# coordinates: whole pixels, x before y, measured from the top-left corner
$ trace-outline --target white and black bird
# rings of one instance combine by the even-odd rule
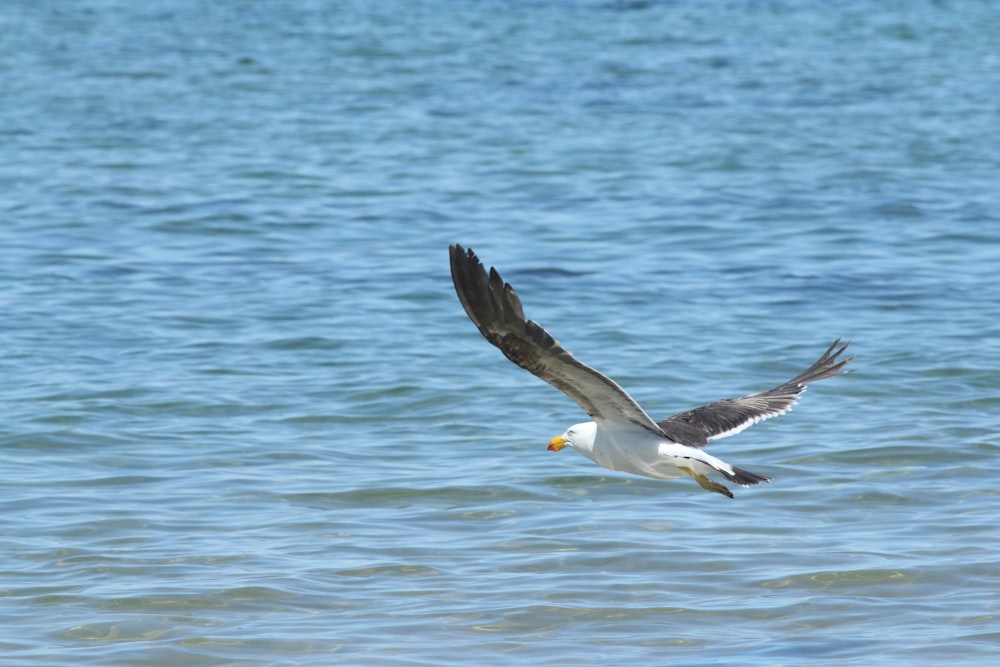
[[[493,267],[488,273],[474,252],[456,244],[450,247],[451,272],[456,291],[464,309],[486,339],[502,351],[507,358],[569,396],[593,421],[576,424],[550,440],[548,450],[559,451],[568,445],[605,468],[655,478],[671,478],[689,474],[703,489],[734,497],[727,487],[707,477],[713,474],[745,487],[771,480],[767,477],[737,468],[700,449],[712,440],[735,434],[760,421],[783,414],[794,405],[809,383],[839,375],[854,356],[837,361],[848,345],[837,339],[813,365],[791,380],[765,391],[711,403],[655,422],[626,391],[613,380],[576,359],[536,322],[526,319],[519,297]]]

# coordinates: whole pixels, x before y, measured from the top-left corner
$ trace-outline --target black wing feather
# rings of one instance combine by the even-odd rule
[[[674,415],[657,423],[672,439],[687,445],[704,446],[711,440],[735,434],[762,420],[783,414],[793,406],[810,383],[841,374],[843,367],[856,357],[852,356],[838,362],[837,360],[850,343],[846,343],[836,349],[842,339],[838,338],[812,366],[794,378],[772,389],[740,397],[725,399]]]
[[[450,247],[451,274],[458,297],[468,315],[485,338],[500,350],[511,361],[562,391],[594,419],[631,424],[665,436],[650,416],[613,380],[579,361],[538,324],[525,318],[522,305],[514,289],[492,267],[488,273],[474,252],[456,244]]]

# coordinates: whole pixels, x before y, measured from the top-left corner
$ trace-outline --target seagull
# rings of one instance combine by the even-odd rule
[[[474,251],[455,244],[450,246],[451,275],[458,297],[468,316],[487,340],[502,351],[508,359],[568,395],[593,421],[575,424],[549,441],[548,450],[556,452],[568,446],[605,468],[663,480],[688,475],[704,489],[733,498],[732,492],[723,484],[708,478],[712,475],[745,487],[771,481],[769,477],[743,470],[705,452],[702,448],[713,440],[737,434],[757,422],[787,413],[810,383],[849,372],[841,369],[856,357],[837,360],[848,346],[838,338],[814,364],[792,379],[773,388],[748,395],[715,401],[657,422],[614,380],[574,358],[551,334],[534,321],[525,318],[521,302],[513,288],[492,266],[488,273]]]

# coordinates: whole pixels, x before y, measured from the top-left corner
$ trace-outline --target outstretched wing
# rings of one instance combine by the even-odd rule
[[[837,360],[850,343],[846,343],[835,350],[840,343],[839,337],[814,364],[801,374],[777,387],[761,392],[740,397],[721,400],[670,417],[657,423],[661,429],[675,441],[694,446],[704,446],[711,440],[733,435],[760,421],[784,414],[794,405],[810,383],[840,374],[842,368],[852,360],[854,355],[838,362]]]
[[[525,319],[521,303],[513,288],[491,267],[489,275],[475,253],[453,244],[450,248],[451,273],[457,294],[467,314],[487,340],[502,351],[508,359],[565,393],[594,420],[635,426],[663,435],[662,430],[632,398],[613,380],[579,361],[559,344],[547,331],[533,321]]]

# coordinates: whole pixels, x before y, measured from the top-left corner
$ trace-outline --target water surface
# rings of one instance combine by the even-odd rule
[[[543,2],[198,3],[91,0],[74,4],[7,2],[0,11],[0,71],[3,77],[0,155],[1,340],[0,665],[645,664],[985,664],[1000,654],[1000,497],[995,473],[1000,457],[1000,262],[997,14],[989,3],[847,2],[830,8],[792,3]],[[775,480],[726,500],[686,480],[652,481],[605,471],[572,452],[546,453],[547,440],[584,416],[567,398],[510,364],[483,340],[461,310],[448,277],[447,244],[469,245],[517,287],[529,313],[582,359],[616,378],[657,418],[715,399],[767,388],[805,369],[838,335],[853,340],[856,373],[814,385],[793,413],[712,445],[711,453]]]

